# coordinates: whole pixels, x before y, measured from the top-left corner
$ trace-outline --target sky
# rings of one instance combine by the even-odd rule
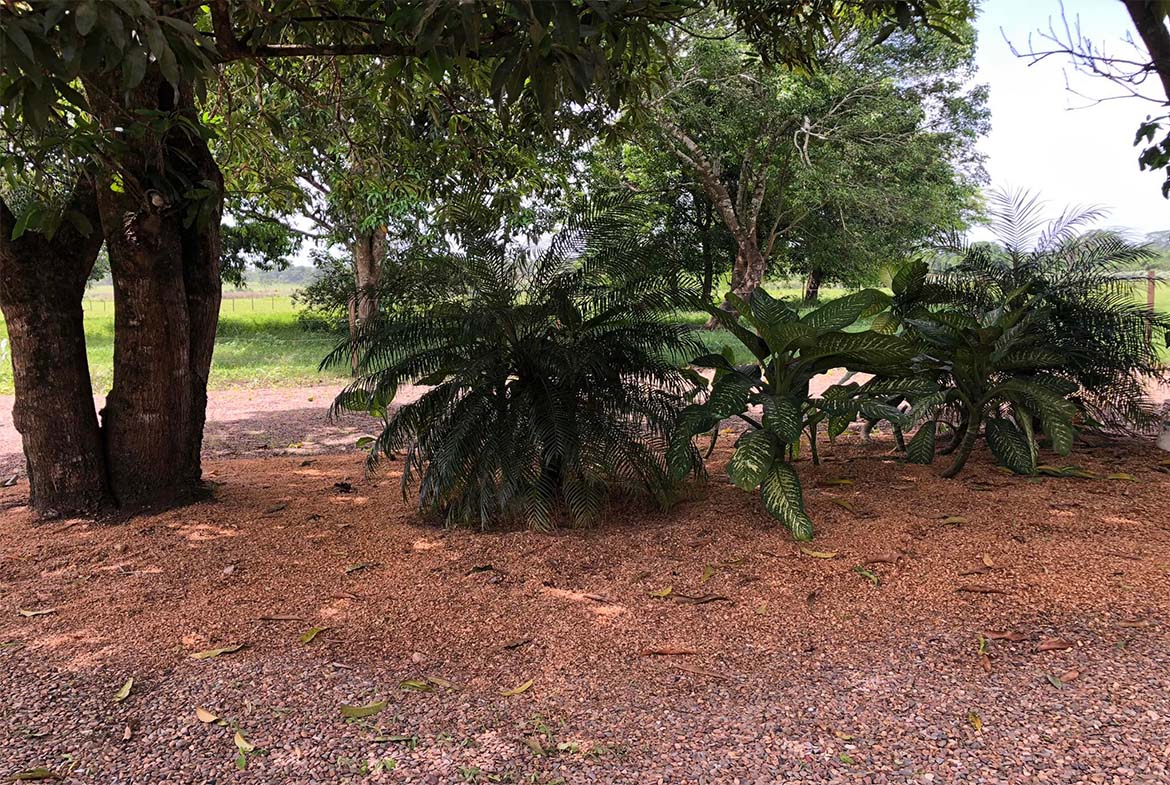
[[[1030,32],[1036,49],[1044,48],[1035,31],[1062,25],[1060,0],[984,0],[977,24],[979,41],[977,81],[990,85],[991,133],[981,141],[991,185],[1038,191],[1054,215],[1067,205],[1100,206],[1110,209],[1104,224],[1140,233],[1170,229],[1170,202],[1161,196],[1162,175],[1138,170],[1137,149],[1131,145],[1138,126],[1149,114],[1160,114],[1158,105],[1134,98],[1096,103],[1069,91],[1069,87],[1094,99],[1117,94],[1119,90],[1102,79],[1075,72],[1065,56],[1030,65],[1013,54],[1004,36],[1019,49],[1027,49]],[[1064,0],[1065,15],[1072,24],[1079,17],[1083,32],[1108,51],[1125,52],[1124,36],[1133,28],[1120,0]],[[1148,92],[1153,96],[1161,85],[1151,79]]]

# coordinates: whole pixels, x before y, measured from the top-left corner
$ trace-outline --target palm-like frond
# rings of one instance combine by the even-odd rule
[[[340,394],[334,408],[349,408],[410,383],[432,385],[423,396],[390,412],[371,456],[403,452],[403,492],[417,483],[421,508],[441,514],[448,522],[488,525],[503,518],[523,520],[535,528],[549,528],[562,516],[575,523],[595,521],[611,493],[645,493],[664,501],[672,490],[664,459],[667,440],[690,384],[678,365],[703,349],[692,328],[667,321],[681,299],[693,294],[669,285],[649,270],[663,268],[662,249],[640,241],[641,210],[630,200],[608,199],[588,204],[546,243],[536,248],[498,236],[499,221],[479,205],[456,209],[463,224],[484,228],[460,241],[460,249],[430,260],[461,283],[426,309],[374,318],[324,360],[327,365],[347,364],[358,357],[359,376]]]

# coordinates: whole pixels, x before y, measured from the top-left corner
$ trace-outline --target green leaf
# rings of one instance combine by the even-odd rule
[[[777,460],[761,484],[761,496],[766,510],[776,519],[786,526],[797,541],[807,541],[813,538],[813,524],[805,512],[802,488],[795,470],[788,464]]]
[[[1034,474],[1035,470],[1032,451],[1023,432],[1011,421],[1003,418],[995,417],[988,420],[986,426],[986,435],[989,445],[999,464],[1018,474]]]
[[[853,324],[864,315],[875,315],[888,306],[891,301],[890,296],[876,289],[866,289],[829,302],[803,316],[801,322],[815,328],[819,331],[831,331],[840,330]]]
[[[342,704],[341,709],[342,716],[348,718],[363,718],[375,715],[387,708],[388,702],[384,701],[376,701],[363,705],[354,705]]]
[[[720,420],[743,412],[747,409],[752,382],[737,373],[729,373],[720,377],[714,384],[708,400],[704,404],[707,413],[710,417]]]
[[[937,421],[929,420],[921,426],[907,444],[906,449],[908,463],[927,465],[933,462],[935,452]]]
[[[134,678],[129,678],[115,694],[113,700],[117,703],[125,701],[130,695],[134,685]]]
[[[87,36],[92,30],[97,22],[98,14],[96,4],[93,0],[86,0],[77,7],[74,11],[74,22],[78,33],[82,36]]]
[[[749,306],[752,315],[761,328],[765,329],[778,327],[783,324],[796,321],[798,317],[797,313],[780,300],[774,298],[766,291],[762,287],[758,287],[752,294]]]
[[[737,447],[727,466],[728,475],[734,484],[745,491],[753,490],[759,485],[771,468],[777,452],[776,436],[769,432],[756,430],[746,433],[739,441]]]
[[[789,444],[799,438],[801,429],[802,421],[800,406],[789,398],[769,395],[760,396],[763,409],[763,424],[765,428],[777,435],[784,444]]]

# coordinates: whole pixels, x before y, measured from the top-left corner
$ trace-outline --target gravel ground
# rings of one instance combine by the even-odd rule
[[[24,483],[0,493],[0,778],[43,767],[78,783],[600,783],[1170,783],[1170,479],[1163,455],[1146,444],[1081,450],[1074,460],[1102,475],[1123,471],[1134,480],[1062,480],[1006,477],[980,457],[958,481],[940,481],[934,469],[901,464],[847,437],[818,466],[800,465],[818,535],[809,555],[767,521],[756,500],[726,484],[719,467],[670,513],[619,503],[603,527],[554,534],[445,532],[420,520],[400,494],[395,470],[366,478],[358,453],[208,460],[214,500],[124,522],[34,521],[23,507]],[[341,706],[387,705],[366,718],[345,719]],[[240,644],[239,651],[197,661],[191,654]],[[307,644],[301,638],[313,627],[328,627]],[[222,719],[205,724],[199,707]]]

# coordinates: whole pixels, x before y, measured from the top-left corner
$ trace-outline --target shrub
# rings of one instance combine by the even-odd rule
[[[687,407],[680,415],[667,458],[674,478],[693,470],[693,437],[715,428],[722,419],[735,416],[747,423],[750,429],[739,437],[726,471],[738,487],[750,491],[758,487],[766,510],[789,529],[797,540],[809,540],[813,535],[813,524],[805,512],[801,485],[791,462],[798,450],[802,432],[807,433],[815,461],[818,424],[828,420],[842,429],[860,413],[872,417],[900,419],[900,414],[867,385],[837,385],[818,400],[808,397],[811,378],[834,367],[895,377],[907,375],[913,347],[902,338],[869,330],[847,332],[859,319],[879,313],[889,305],[890,296],[871,288],[834,300],[802,316],[788,304],[773,298],[761,287],[747,303],[731,295],[736,314],[712,307],[709,312],[751,352],[757,362],[746,366],[733,366],[730,354],[699,356],[693,364],[715,369],[715,376],[705,401]],[[762,420],[757,420],[745,413],[752,404],[762,407]]]
[[[383,314],[327,357],[325,365],[348,364],[355,351],[359,359],[359,377],[338,395],[334,408],[368,410],[374,402],[390,401],[400,384],[415,383],[431,387],[418,400],[386,413],[385,426],[371,448],[371,459],[404,450],[403,494],[417,477],[421,509],[441,514],[448,523],[487,526],[501,518],[523,517],[532,528],[549,529],[561,515],[576,525],[596,520],[611,493],[644,492],[665,503],[673,489],[663,459],[667,437],[690,384],[678,361],[702,349],[691,328],[667,321],[678,304],[658,278],[643,272],[661,261],[658,248],[638,242],[641,211],[629,201],[613,200],[588,205],[542,248],[502,239],[487,228],[461,239],[461,249],[433,257],[428,264],[454,284],[423,309]],[[468,225],[485,226],[494,223],[482,215]]]

